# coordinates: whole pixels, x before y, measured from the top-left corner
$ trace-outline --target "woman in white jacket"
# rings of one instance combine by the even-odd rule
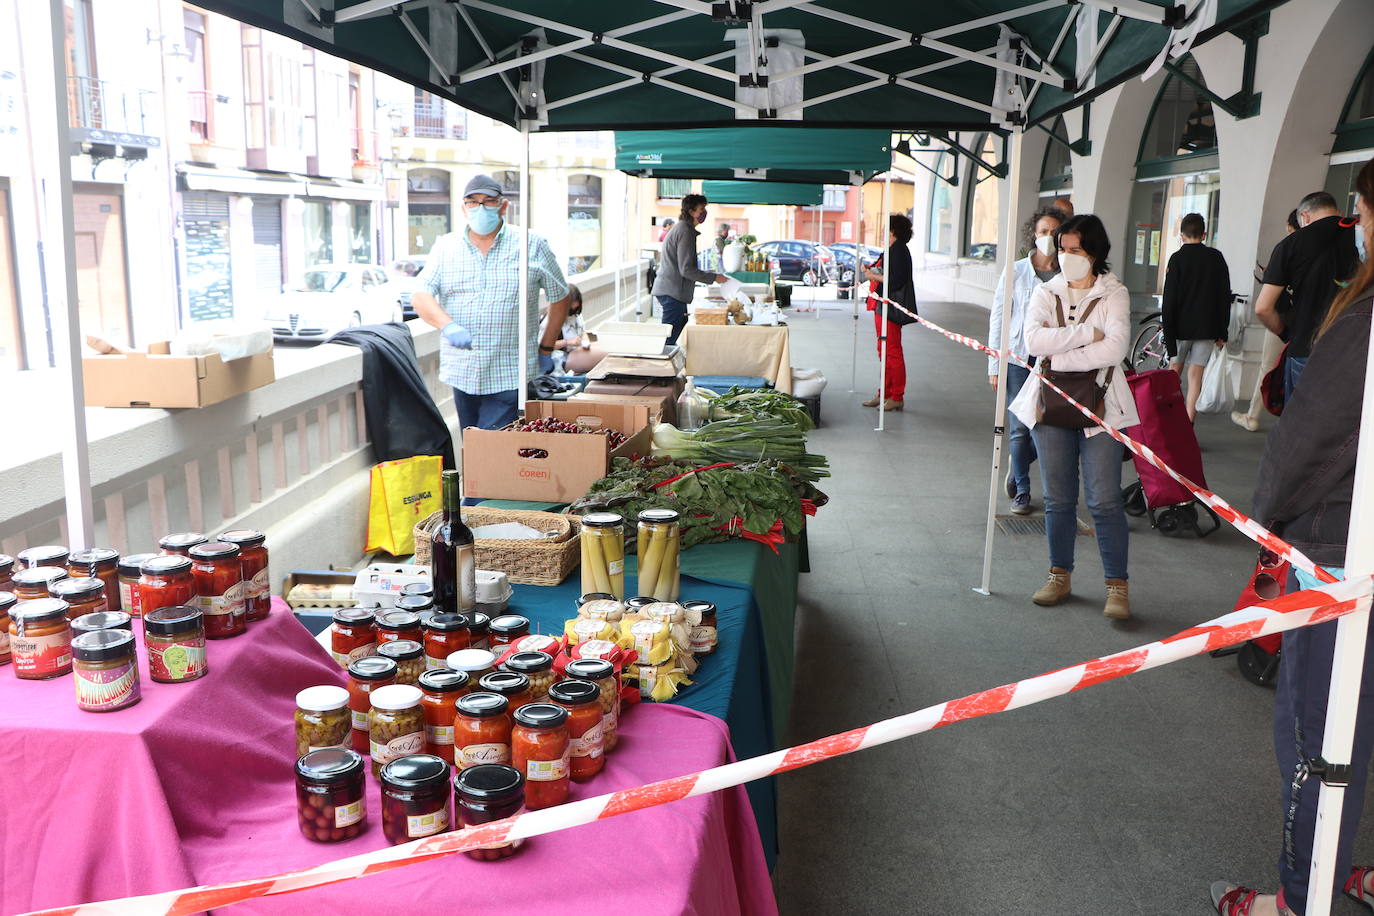
[[[1055,370],[1073,372],[1096,370],[1098,383],[1107,382],[1102,420],[1119,429],[1140,422],[1122,367],[1130,346],[1130,303],[1127,289],[1108,268],[1110,243],[1101,220],[1092,214],[1070,217],[1055,233],[1061,273],[1034,291],[1025,316],[1024,335],[1028,351]],[[1034,375],[1012,404],[1012,411],[1031,428],[1041,468],[1051,569],[1045,583],[1033,596],[1034,603],[1045,606],[1058,604],[1070,595],[1077,524],[1076,514],[1080,475],[1094,525],[1105,576],[1107,597],[1103,615],[1115,620],[1130,617],[1127,580],[1128,530],[1121,493],[1121,470],[1124,447],[1096,425],[1085,429],[1054,426],[1042,422],[1041,383]]]

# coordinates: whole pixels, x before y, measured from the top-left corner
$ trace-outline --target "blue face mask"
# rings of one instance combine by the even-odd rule
[[[500,224],[501,219],[499,206],[480,205],[475,207],[466,209],[466,218],[472,231],[479,235],[486,235],[495,231]]]

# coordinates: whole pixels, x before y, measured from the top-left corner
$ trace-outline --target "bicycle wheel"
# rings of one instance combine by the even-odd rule
[[[1141,327],[1134,340],[1131,350],[1130,363],[1139,371],[1168,368],[1169,362],[1163,338],[1162,325],[1157,322],[1149,322]]]

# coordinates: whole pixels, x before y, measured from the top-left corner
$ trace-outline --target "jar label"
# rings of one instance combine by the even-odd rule
[[[217,616],[224,615],[243,616],[245,612],[244,602],[245,594],[244,582],[240,581],[231,586],[221,595],[206,595],[200,596],[195,600],[206,616]]]
[[[555,781],[568,778],[570,753],[566,751],[563,756],[556,760],[527,760],[527,780],[532,781]]]
[[[604,745],[605,736],[615,735],[618,731],[618,709],[613,705],[611,711],[604,713],[602,717],[603,743]]]
[[[480,764],[508,764],[510,759],[510,748],[509,744],[494,743],[471,744],[462,747],[458,761],[459,768],[463,769]]]
[[[269,572],[266,567],[253,574],[251,580],[245,580],[244,598],[251,600],[268,596],[270,592]]]
[[[11,636],[11,648],[16,674],[50,674],[71,667],[71,654],[70,650],[71,632],[65,628],[60,632],[43,636]]]
[[[578,642],[589,641],[598,641],[594,639],[607,630],[608,624],[605,620],[589,619],[578,619],[574,624],[573,630]]]
[[[423,730],[395,737],[384,745],[374,741],[370,741],[371,756],[374,761],[380,763],[385,763],[403,756],[423,753],[425,737]]]
[[[134,582],[124,581],[122,578],[119,583],[119,590],[121,602],[123,609],[134,617],[140,616],[138,605],[137,589]]]
[[[168,680],[186,680],[198,677],[206,671],[206,651],[203,638],[197,637],[195,642],[179,642],[163,645],[155,641],[147,641],[150,673],[153,677]]]
[[[524,652],[531,651],[543,651],[551,655],[558,654],[552,650],[557,647],[557,641],[548,635],[536,634],[520,638],[513,644],[516,651]]]
[[[334,811],[335,827],[340,828],[350,826],[362,820],[364,812],[362,798],[349,804],[335,806]]]
[[[589,729],[580,736],[571,738],[570,749],[571,756],[596,758],[602,755],[604,748],[604,738],[603,723],[599,721],[596,725]]]
[[[433,745],[452,745],[454,742],[454,726],[444,726],[426,725],[426,742]]]
[[[692,651],[696,653],[708,652],[714,649],[717,643],[717,632],[715,627],[709,626],[697,626],[690,629],[690,642]]]
[[[459,545],[455,548],[458,592],[459,611],[472,610],[477,605],[476,573],[477,565],[475,551],[475,544]]]
[[[608,561],[607,566],[608,575],[613,577],[623,574],[625,565],[624,560],[618,560]]]
[[[447,802],[443,807],[434,812],[428,814],[407,816],[407,836],[411,838],[420,838],[447,831],[449,827],[449,812]]]
[[[598,639],[593,639],[580,643],[578,650],[578,657],[583,659],[594,658],[603,658],[611,654],[620,647],[615,643],[608,640]]]
[[[10,641],[7,630],[0,628],[0,656],[7,657],[10,655]]]
[[[331,651],[331,655],[342,668],[347,669],[351,663],[361,658],[377,654],[377,643],[366,643],[353,648],[348,654]]]
[[[446,667],[446,660],[427,655],[425,657],[426,668],[429,669],[441,668]]]
[[[131,661],[109,669],[86,670],[79,667],[74,670],[74,680],[78,707],[87,710],[104,710],[120,708],[137,700],[141,694],[136,665]]]
[[[639,669],[639,680],[641,697],[646,698],[652,697],[653,691],[658,674],[659,666],[641,665]]]

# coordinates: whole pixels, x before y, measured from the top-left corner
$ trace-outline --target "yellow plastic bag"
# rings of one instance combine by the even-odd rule
[[[438,456],[417,456],[377,464],[371,470],[371,486],[369,516],[365,551],[382,550],[396,557],[414,553],[413,526],[441,507],[441,484],[442,458]]]

